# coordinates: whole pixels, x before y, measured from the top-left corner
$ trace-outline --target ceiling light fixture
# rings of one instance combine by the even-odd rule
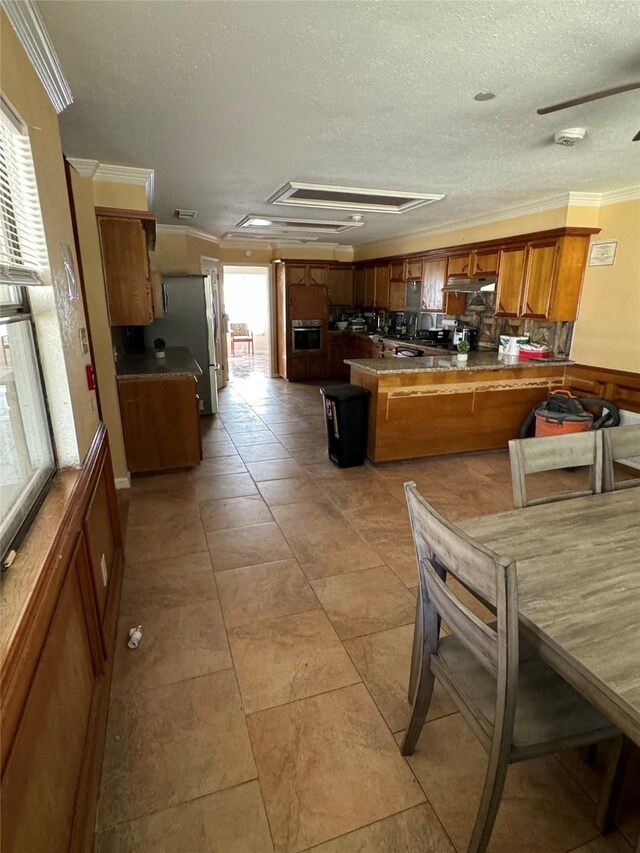
[[[289,182],[268,199],[269,204],[301,206],[315,208],[364,212],[400,214],[424,205],[443,199],[444,194],[417,193],[357,187]],[[364,224],[351,221],[350,225]]]
[[[174,212],[175,217],[181,219],[195,219],[197,215],[197,211],[190,209],[183,209],[177,208]]]
[[[246,231],[267,231],[274,234],[283,234],[300,232],[323,233],[338,233],[364,225],[363,221],[312,219],[297,219],[290,217],[272,217],[268,219],[261,216],[247,215],[237,223],[236,228]]]
[[[483,101],[488,101],[493,99],[497,96],[495,93],[488,91],[482,91],[474,96],[474,100],[482,102]]]

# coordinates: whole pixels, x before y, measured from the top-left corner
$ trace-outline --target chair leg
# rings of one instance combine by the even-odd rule
[[[419,678],[410,720],[401,745],[401,755],[412,755],[424,726],[433,693],[435,679],[430,667],[430,655],[424,647],[421,651],[421,662]]]
[[[606,833],[613,829],[623,783],[631,752],[631,743],[626,737],[622,736],[611,741],[611,750],[601,783],[596,812],[596,825],[601,833]]]
[[[416,613],[414,627],[412,654],[410,669],[410,675],[408,693],[408,700],[413,705],[416,693],[421,666],[421,660],[423,641],[423,628],[422,601],[419,589],[416,604]]]
[[[508,763],[506,759],[499,756],[494,759],[490,754],[490,756],[482,794],[476,820],[467,853],[485,853],[491,836],[501,800],[508,768]]]

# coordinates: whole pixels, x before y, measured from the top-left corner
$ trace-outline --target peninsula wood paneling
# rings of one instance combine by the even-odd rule
[[[61,473],[35,519],[3,584],[0,687],[2,710],[2,853],[50,853],[64,850],[85,851],[92,849],[115,637],[115,619],[109,619],[108,628],[101,620],[96,586],[89,562],[89,552],[102,549],[107,539],[111,542],[111,584],[105,606],[107,615],[117,611],[122,576],[122,544],[106,430],[101,423],[81,470]],[[108,538],[95,543],[90,539],[99,528],[112,528]],[[108,488],[95,490],[102,480]]]

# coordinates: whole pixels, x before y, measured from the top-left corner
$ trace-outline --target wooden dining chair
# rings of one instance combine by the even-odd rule
[[[635,459],[640,463],[640,424],[631,424],[603,430],[604,452],[604,491],[611,491],[640,485],[640,478],[635,478],[620,480],[615,480],[614,462],[621,460]]]
[[[469,853],[486,851],[499,807],[508,767],[511,763],[615,737],[618,751],[623,741],[617,729],[527,646],[519,642],[516,563],[492,552],[441,517],[419,493],[414,482],[404,484],[419,569],[419,588],[410,681],[409,698],[413,705],[410,722],[400,748],[403,755],[413,754],[424,724],[437,678],[454,701],[490,757],[478,811],[468,849]],[[472,595],[495,611],[495,622],[485,625],[445,582],[450,572]],[[608,790],[604,790],[598,812],[601,825],[607,816]],[[445,621],[450,633],[440,638],[441,619]],[[428,739],[422,748],[428,753]]]
[[[603,463],[602,430],[583,432],[564,435],[510,440],[509,445],[514,506],[518,508],[593,494],[600,493],[602,489],[602,467]],[[538,498],[527,498],[526,475],[542,472],[583,466],[590,466],[590,488],[585,490],[573,490]]]

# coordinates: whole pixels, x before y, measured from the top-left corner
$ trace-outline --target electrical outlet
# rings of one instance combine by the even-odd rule
[[[106,587],[108,582],[108,573],[105,555],[102,554],[100,563],[103,583],[104,587]]]

